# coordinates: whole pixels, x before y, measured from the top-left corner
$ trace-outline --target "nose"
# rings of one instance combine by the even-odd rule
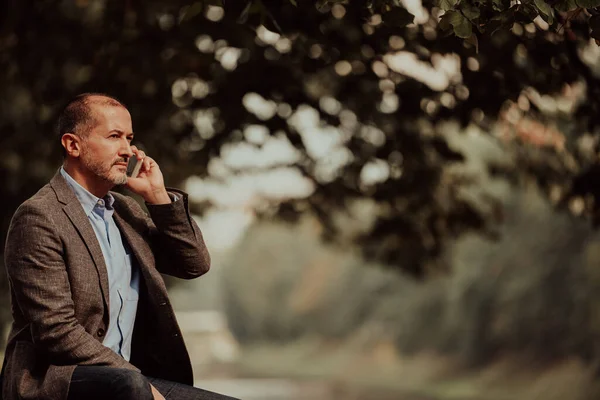
[[[121,147],[119,152],[120,156],[126,157],[129,158],[133,156],[133,152],[131,148],[131,146],[128,140],[126,139],[121,143],[123,143]]]

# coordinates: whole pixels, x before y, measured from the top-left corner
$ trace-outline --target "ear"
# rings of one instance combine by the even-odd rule
[[[62,135],[61,141],[62,145],[66,152],[68,156],[76,158],[80,157],[81,151],[81,139],[79,136],[72,133],[66,133]]]

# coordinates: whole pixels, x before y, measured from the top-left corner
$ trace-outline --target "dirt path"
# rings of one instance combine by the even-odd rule
[[[353,389],[337,386],[330,383],[311,381],[300,381],[280,379],[216,379],[212,380],[197,380],[194,385],[204,389],[225,394],[245,400],[372,400],[437,400],[433,398],[408,394],[388,393],[364,389]]]

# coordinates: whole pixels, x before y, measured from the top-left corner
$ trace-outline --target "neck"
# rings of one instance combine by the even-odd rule
[[[68,174],[79,184],[95,196],[99,198],[103,198],[111,190],[114,185],[111,183],[91,173],[91,171],[87,170],[81,166],[74,162],[64,161],[63,167]]]

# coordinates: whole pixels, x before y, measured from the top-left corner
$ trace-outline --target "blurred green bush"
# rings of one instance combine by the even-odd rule
[[[506,202],[506,220],[501,229],[501,239],[493,243],[476,235],[462,237],[453,243],[444,259],[452,266],[450,275],[435,277],[421,283],[378,265],[365,263],[355,250],[324,245],[319,239],[319,223],[309,219],[296,226],[273,222],[261,222],[252,227],[224,270],[225,307],[233,333],[242,344],[269,343],[288,343],[306,337],[341,340],[369,331],[375,340],[392,336],[400,351],[407,354],[433,350],[440,353],[456,356],[471,365],[480,365],[500,355],[516,353],[541,363],[574,355],[593,363],[598,359],[597,338],[600,331],[600,269],[600,239],[586,223],[565,213],[557,213],[534,186],[511,193]]]

